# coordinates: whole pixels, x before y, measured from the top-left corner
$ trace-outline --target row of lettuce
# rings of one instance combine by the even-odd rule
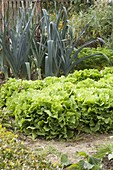
[[[1,86],[0,93],[0,123],[7,127],[20,130],[21,131],[28,135],[32,135],[33,138],[39,137],[43,137],[47,139],[56,138],[65,138],[65,139],[74,137],[77,133],[82,132],[88,132],[86,133],[96,132],[105,133],[113,130],[113,67],[108,67],[101,71],[96,70],[96,69],[76,71],[72,74],[70,74],[66,77],[63,76],[59,78],[57,77],[49,77],[43,80],[30,81],[24,80],[9,79],[5,84]]]

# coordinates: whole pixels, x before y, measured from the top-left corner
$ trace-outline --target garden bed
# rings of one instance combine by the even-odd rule
[[[46,169],[53,170],[74,170],[72,169],[81,170],[85,170],[89,168],[89,169],[93,170],[93,168],[95,168],[99,170],[103,169],[104,170],[111,170],[113,166],[113,158],[112,154],[113,146],[113,138],[112,134],[91,134],[93,135],[89,134],[88,135],[84,134],[78,135],[75,139],[68,141],[64,141],[52,140],[46,141],[41,139],[37,139],[34,141],[29,137],[24,136],[20,133],[14,135],[12,132],[7,131],[0,126],[0,168],[4,170],[7,169],[17,169],[22,170],[23,168],[33,170],[48,170]]]
[[[18,131],[18,140],[15,140],[15,136],[14,136],[14,141],[10,139],[13,144],[16,141],[17,143],[23,141],[24,145],[19,144],[19,148],[26,147],[24,156],[27,153],[30,160],[33,158],[28,155],[36,154],[38,156],[40,167],[47,167],[50,169],[71,169],[81,167],[81,170],[90,167],[90,169],[94,167],[101,170],[101,166],[103,166],[105,170],[111,169],[112,163],[112,150],[113,146],[112,127],[113,127],[112,110],[113,69],[112,67],[108,67],[103,70],[99,71],[95,69],[75,71],[73,74],[70,74],[66,77],[49,77],[43,80],[31,81],[23,80],[9,79],[6,83],[1,85],[0,94],[0,123],[9,130]],[[1,152],[5,154],[6,159],[15,153],[9,149],[5,148],[1,145],[5,151]],[[98,154],[96,154],[97,148],[103,145],[105,143],[104,149]],[[4,145],[10,147],[16,147],[16,143],[13,146],[10,142],[10,145]],[[3,166],[6,167],[6,161],[10,165],[7,159]],[[33,165],[37,170],[37,163]],[[39,158],[44,157],[44,162]],[[25,162],[26,166],[28,166],[29,162]],[[10,166],[15,166],[12,162]],[[17,167],[19,165],[17,161],[16,163]],[[49,139],[49,141],[45,141],[45,139]],[[20,162],[20,157],[18,157],[18,158]]]

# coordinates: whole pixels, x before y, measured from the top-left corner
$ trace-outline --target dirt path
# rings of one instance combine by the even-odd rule
[[[54,140],[48,141],[38,139],[34,141],[28,138],[25,140],[25,144],[32,150],[39,151],[45,153],[48,159],[53,162],[58,162],[59,160],[59,155],[62,154],[67,154],[71,162],[75,162],[76,158],[75,157],[76,152],[80,151],[84,151],[89,154],[95,153],[97,148],[105,144],[113,144],[113,134],[105,134],[89,135],[83,135],[83,133],[81,137],[80,135],[79,138],[72,141],[58,141]]]

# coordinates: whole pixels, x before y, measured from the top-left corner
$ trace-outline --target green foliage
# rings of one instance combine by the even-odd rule
[[[112,10],[113,6],[107,5],[105,6],[103,3],[99,2],[101,3],[94,6],[90,6],[92,7],[86,9],[86,11],[79,10],[78,14],[73,8],[75,7],[72,7],[73,11],[71,14],[69,19],[70,19],[71,26],[76,30],[75,33],[75,40],[79,35],[80,30],[84,28],[86,24],[92,17],[93,15],[93,18],[88,27],[85,33],[81,38],[81,43],[79,40],[79,45],[85,42],[89,39],[99,37],[103,38],[109,45],[110,47],[113,43],[112,44],[113,36],[113,19],[113,15]],[[93,44],[93,46],[94,47],[100,46],[98,45],[100,44],[97,43]],[[102,44],[100,45],[105,45],[103,44]]]
[[[16,78],[26,78],[28,77],[30,80],[30,69],[29,56],[29,52],[31,47],[32,39],[34,35],[34,26],[30,26],[32,25],[31,23],[34,16],[34,12],[36,7],[36,3],[31,11],[29,8],[27,12],[25,12],[25,7],[21,7],[20,12],[20,16],[17,17],[17,21],[15,25],[13,26],[10,25],[9,20],[7,22],[3,17],[5,24],[4,29],[2,33],[0,35],[0,44],[2,48],[2,54],[3,52],[2,59],[2,71],[5,72],[7,67],[7,71],[9,66],[10,69],[11,67],[11,71]],[[27,77],[26,76],[27,74]]]
[[[94,156],[100,159],[105,158],[103,157],[108,156],[109,158],[109,160],[113,158],[111,157],[110,159],[110,156],[112,156],[111,154],[113,153],[113,145],[109,144],[111,145],[104,146],[106,145],[100,147],[98,151],[97,151],[95,155],[94,153]]]
[[[67,169],[68,170],[76,170],[74,169],[79,170],[103,170],[103,168],[102,161],[99,159],[95,157],[91,156],[90,156],[84,152],[80,152],[79,151],[78,156],[83,156],[84,158],[85,159],[81,160],[78,162],[69,166]]]
[[[54,12],[54,4],[55,2],[57,7],[59,10],[59,7],[61,3],[66,6],[66,7],[69,11],[69,12],[73,13],[72,12],[78,11],[77,12],[81,10],[82,10],[86,11],[89,6],[90,8],[90,5],[94,5],[94,0],[87,1],[79,0],[50,0],[52,1],[43,0],[41,3],[42,7],[46,9],[51,12]]]
[[[12,118],[10,112],[6,109],[8,108],[2,108],[4,109],[0,109],[0,124],[1,124],[5,125],[3,126],[11,130],[16,130],[15,121],[13,116],[12,114]]]
[[[83,69],[81,70],[86,69],[96,69],[100,70],[105,68],[106,67],[110,65],[108,64],[110,63],[106,62],[105,58],[104,58],[100,55],[101,56],[91,59],[93,58],[90,58],[86,60],[81,62],[77,67],[77,69],[80,69],[78,70]],[[113,50],[108,48],[103,48],[99,47],[97,48],[85,48],[79,53],[78,57],[81,58],[82,58],[89,55],[94,54],[100,53],[101,54],[105,54],[110,60],[113,65]]]
[[[81,42],[81,38],[85,32],[91,21],[91,17],[88,21],[80,31],[78,35],[75,40],[74,33],[73,28],[72,28],[68,19],[67,11],[65,7],[61,5],[60,9],[57,11],[55,7],[55,19],[52,21],[51,16],[45,9],[42,9],[42,17],[40,20],[39,27],[36,28],[36,23],[32,23],[34,15],[34,11],[36,6],[36,3],[32,10],[28,8],[27,15],[23,6],[20,12],[20,17],[17,17],[17,24],[10,28],[9,23],[5,23],[5,29],[0,36],[0,43],[2,47],[1,64],[4,75],[7,71],[9,77],[13,75],[15,78],[30,79],[35,79],[39,78],[40,79],[44,77],[50,76],[54,76],[67,75],[71,72],[73,72],[80,63],[85,60],[91,57],[96,58],[94,57],[99,57],[103,56],[108,62],[110,64],[109,58],[102,53],[96,54],[90,54],[82,58],[78,57],[79,53],[87,46],[89,46],[94,43],[102,41],[102,39],[95,39],[87,41],[88,42],[84,41],[83,45],[78,42]],[[38,34],[39,39],[36,40]],[[6,37],[10,40],[8,42]],[[36,31],[36,37],[34,35]]]
[[[7,82],[1,89],[0,94],[0,103],[2,110],[5,106],[9,116],[9,119],[14,118],[12,123],[16,125],[14,126],[28,135],[32,135],[33,139],[38,136],[43,137],[47,139],[56,138],[72,138],[77,133],[82,131],[88,133],[94,132],[98,132],[105,133],[113,130],[113,118],[112,114],[113,92],[112,88],[113,88],[113,68],[107,68],[100,72],[97,70],[93,70],[75,71],[75,73],[71,74],[66,77],[63,76],[59,78],[53,77],[48,77],[42,81],[40,80],[32,82],[33,81],[28,81],[16,80],[12,79]],[[4,122],[3,118],[0,123]]]
[[[3,107],[4,106],[7,99],[7,98],[12,96],[12,95],[15,91],[19,93],[20,92],[24,89],[26,91],[33,88],[33,89],[37,90],[41,90],[43,87],[47,86],[47,83],[43,81],[38,80],[34,81],[30,81],[29,79],[29,81],[25,80],[22,81],[21,79],[15,80],[17,79],[9,79],[5,85],[4,83],[4,87],[1,86],[2,89],[0,89],[2,91],[2,95],[0,97],[1,98],[0,107]]]
[[[33,170],[35,169],[40,170],[44,169],[44,170],[48,169],[52,170],[55,169],[49,161],[47,160],[42,156],[40,156],[33,152],[33,151],[31,152],[29,148],[26,147],[23,143],[18,140],[17,135],[11,134],[13,133],[6,131],[0,124],[0,169],[16,169],[20,170],[25,169]]]
[[[91,156],[87,154],[87,153],[83,151],[79,152],[76,154],[76,158],[78,158],[79,156],[80,161],[67,167],[67,170],[85,170],[85,169],[89,170],[89,169],[93,170],[97,170],[112,169],[112,165],[113,161],[112,163],[113,155],[113,145],[105,145],[100,148],[96,150],[98,151],[97,152]],[[82,156],[82,160],[81,158]]]
[[[97,57],[103,56],[110,64],[108,57],[101,53],[99,54],[92,54],[79,59],[78,56],[81,51],[87,46],[90,45],[95,42],[96,42],[101,39],[97,39],[91,40],[78,47],[79,41],[82,36],[84,33],[90,22],[91,21],[89,21],[80,33],[78,37],[76,38],[76,42],[73,36],[73,30],[68,19],[68,17],[67,12],[65,7],[61,6],[61,9],[55,13],[56,15],[55,20],[51,21],[50,15],[48,13],[45,9],[42,9],[42,17],[40,26],[41,34],[40,42],[39,42],[37,46],[34,41],[34,47],[36,48],[32,48],[33,54],[34,54],[38,69],[42,69],[42,71],[45,77],[50,76],[54,76],[67,75],[70,73],[68,72],[73,72],[77,65],[83,61],[91,57]]]

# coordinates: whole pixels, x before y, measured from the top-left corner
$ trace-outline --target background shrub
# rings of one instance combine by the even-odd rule
[[[81,68],[81,70],[86,69],[97,69],[99,70],[104,69],[104,68],[109,66],[109,63],[101,56],[98,57],[98,56],[94,58],[90,58],[86,60],[81,62],[81,63],[77,65],[76,69],[80,70]],[[87,56],[91,54],[95,54],[100,53],[104,54],[108,56],[112,64],[113,64],[113,50],[108,48],[103,48],[100,47],[96,48],[85,48],[80,52],[78,57],[81,58]]]
[[[85,11],[81,10],[80,10],[77,14],[76,9],[74,14],[74,10],[70,17],[71,24],[73,28],[75,31],[75,40],[79,35],[80,29],[81,31],[92,17],[92,20],[87,28],[87,29],[84,35],[82,36],[81,41],[81,43],[79,40],[79,45],[89,39],[99,37],[103,38],[109,45],[110,46],[112,46],[113,34],[113,15],[112,10],[113,6],[111,5],[100,5],[102,4],[98,5],[92,6]],[[99,44],[96,44],[92,46],[95,47],[99,46]],[[104,44],[100,44],[101,46]]]

